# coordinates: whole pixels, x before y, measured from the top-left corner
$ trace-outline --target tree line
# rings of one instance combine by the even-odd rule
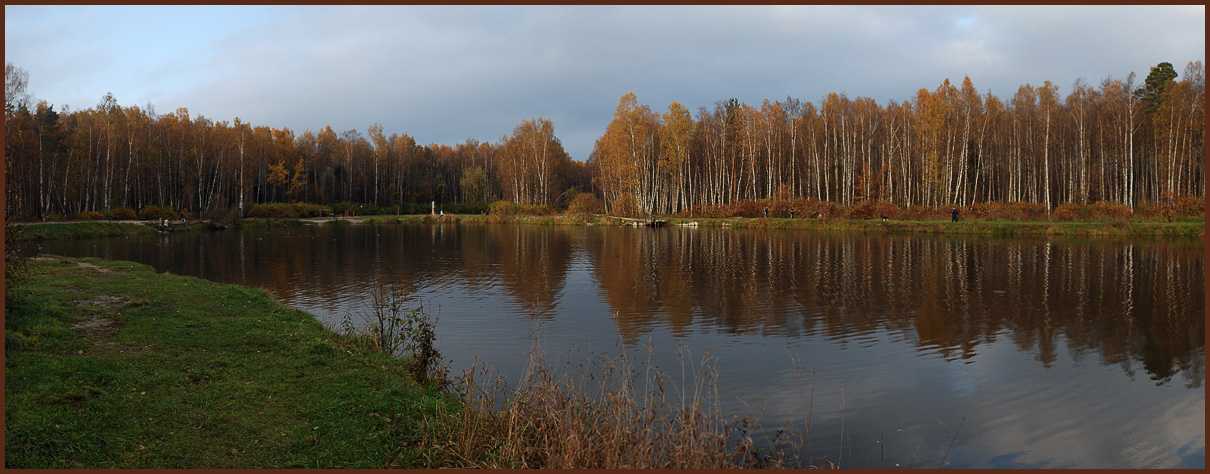
[[[946,80],[935,89],[920,88],[912,100],[879,106],[873,99],[832,93],[816,104],[789,97],[782,101],[764,100],[759,107],[731,99],[700,107],[695,115],[675,101],[661,114],[638,102],[633,92],[622,96],[605,134],[597,142],[593,153],[594,183],[609,208],[664,214],[740,201],[802,196],[847,205],[864,201],[888,201],[900,206],[964,206],[979,202],[1033,202],[1052,208],[1060,204],[1111,201],[1134,206],[1182,196],[1204,196],[1204,67],[1199,61],[1188,64],[1180,81],[1170,62],[1157,65],[1142,84],[1136,84],[1133,72],[1124,79],[1106,78],[1097,87],[1078,79],[1065,98],[1049,80],[1040,86],[1022,85],[1007,102],[990,93],[979,93],[968,76],[958,87]]]
[[[1107,200],[1134,206],[1182,196],[1204,196],[1204,68],[1198,60],[1187,65],[1180,79],[1170,63],[1161,63],[1138,85],[1133,72],[1124,79],[1107,78],[1094,87],[1078,79],[1065,99],[1053,83],[1021,86],[1008,101],[977,91],[968,77],[957,87],[947,79],[933,91],[922,87],[913,99],[881,106],[872,99],[830,93],[817,104],[789,97],[757,107],[731,99],[700,107],[695,115],[675,101],[661,114],[640,103],[632,92],[622,96],[611,120],[586,163],[569,158],[548,119],[539,117],[524,121],[492,144],[472,139],[453,145],[422,145],[405,133],[387,133],[381,125],[338,132],[327,126],[317,132],[213,120],[181,108],[161,115],[152,107],[122,106],[108,93],[92,109],[72,110],[29,98],[27,72],[6,62],[5,125],[6,214],[31,219],[49,219],[157,206],[185,209],[196,215],[246,214],[253,204],[275,202],[360,205],[384,209],[411,203],[484,204],[497,200],[559,207],[579,192],[592,192],[610,212],[626,214],[673,213],[744,200],[801,197],[846,204],[886,200],[900,206],[968,205],[977,202],[1088,203]]]
[[[387,133],[379,123],[369,126],[364,134],[356,130],[336,131],[328,126],[316,132],[249,124],[240,120],[217,122],[184,108],[158,115],[152,105],[121,107],[112,95],[107,93],[95,107],[83,110],[56,109],[45,101],[32,102],[24,93],[29,76],[11,63],[6,64],[6,213],[32,219],[74,216],[90,211],[105,215],[115,208],[141,209],[147,206],[164,206],[188,211],[200,216],[233,210],[243,216],[254,203],[290,202],[361,204],[382,209],[406,203],[451,203],[484,204],[499,198],[527,204],[552,204],[571,187],[591,189],[586,164],[572,160],[555,136],[552,121],[542,118],[527,120],[492,144],[470,139],[455,145],[422,145],[405,133]]]

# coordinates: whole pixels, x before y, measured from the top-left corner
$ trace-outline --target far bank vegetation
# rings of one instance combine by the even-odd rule
[[[501,214],[572,212],[632,216],[760,216],[817,215],[909,219],[960,208],[964,216],[1078,221],[1130,217],[1161,220],[1204,217],[1204,66],[1195,60],[1178,73],[1171,63],[1159,63],[1141,81],[1134,73],[1090,83],[1080,78],[1064,90],[1050,81],[1022,85],[1009,98],[979,91],[970,78],[919,89],[913,97],[881,104],[870,98],[829,93],[816,102],[790,97],[750,105],[731,98],[693,109],[673,101],[664,112],[642,104],[634,93],[624,94],[587,161],[573,160],[563,148],[551,119],[526,119],[493,142],[423,145],[414,137],[373,124],[363,130],[300,130],[215,120],[180,109],[162,114],[150,106],[123,106],[109,93],[93,108],[72,111],[28,96],[29,76],[20,68],[6,63],[6,214],[26,220],[125,219],[181,216],[217,220],[256,217],[430,213]]]

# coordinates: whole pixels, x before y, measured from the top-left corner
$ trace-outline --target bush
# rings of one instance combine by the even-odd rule
[[[331,211],[328,207],[309,203],[293,203],[290,205],[292,211],[299,217],[321,217],[330,215]]]
[[[1035,203],[1018,201],[1007,203],[1016,218],[1022,220],[1041,220],[1048,216],[1048,209],[1046,205],[1042,203]]]
[[[885,201],[867,201],[851,205],[845,211],[849,219],[871,219],[880,218],[884,216],[888,218],[897,218],[901,212],[900,208],[892,203]]]
[[[479,214],[487,212],[489,206],[485,204],[453,203],[450,203],[443,206],[447,214]]]
[[[962,215],[969,220],[976,220],[993,219],[1001,211],[999,203],[989,202],[977,202],[969,205],[963,210]]]
[[[552,207],[548,205],[523,205],[522,209],[525,214],[547,216],[556,214],[556,210]]]
[[[111,220],[134,220],[138,218],[136,213],[133,209],[126,207],[112,208],[107,217]]]
[[[1042,203],[1016,202],[984,202],[972,204],[960,209],[960,219],[983,220],[1020,221],[1031,220],[1046,220],[1048,216],[1048,207]],[[930,208],[929,216],[933,219],[949,219],[950,207],[944,208]],[[1069,212],[1076,213],[1075,207],[1069,207]],[[914,212],[922,212],[922,209]]]
[[[501,200],[493,202],[489,206],[489,214],[500,216],[515,215],[520,213],[521,206],[519,204],[509,201]]]
[[[1205,212],[1203,200],[1195,197],[1185,196],[1174,197],[1171,193],[1164,193],[1155,204],[1145,201],[1141,202],[1136,208],[1136,214],[1150,218],[1162,218],[1168,221],[1175,219],[1186,220],[1199,218],[1204,219]]]
[[[731,218],[732,217],[745,217],[749,218],[762,217],[764,206],[757,202],[745,199],[733,202],[727,205],[723,217]]]
[[[423,310],[423,303],[419,303],[414,307],[409,307],[414,297],[399,289],[379,285],[374,292],[367,313],[362,316],[367,325],[369,339],[385,354],[406,356],[414,379],[422,383],[429,381],[440,383],[446,383],[447,370],[435,345],[435,331],[436,319]],[[343,325],[345,333],[354,334],[353,327],[347,316]]]
[[[876,212],[873,207],[874,203],[868,201],[855,203],[845,208],[843,213],[850,219],[861,220],[873,218]]]
[[[248,217],[257,218],[285,218],[287,215],[287,209],[285,206],[278,204],[255,204],[248,210]]]
[[[139,219],[146,220],[154,220],[163,218],[171,220],[176,220],[180,218],[180,214],[173,208],[165,206],[160,206],[150,205],[143,208],[138,215]]]
[[[344,215],[353,209],[353,204],[348,202],[339,202],[331,205],[331,208],[335,215]]]
[[[1205,217],[1205,203],[1204,199],[1192,196],[1181,196],[1173,199],[1172,204],[1174,212],[1177,217]]]
[[[568,212],[578,214],[595,214],[600,212],[602,205],[595,195],[591,193],[580,193],[572,200],[568,207]]]
[[[320,217],[330,215],[331,211],[327,207],[308,203],[266,203],[264,204],[255,204],[248,212],[248,217],[259,218],[287,218],[291,219],[309,217]]]
[[[354,205],[357,215],[389,215],[398,214],[398,206],[380,206],[376,204],[357,204]]]
[[[1052,216],[1053,219],[1059,221],[1065,221],[1086,220],[1088,213],[1085,206],[1075,203],[1064,203],[1056,208]]]
[[[835,217],[840,215],[840,206],[830,201],[825,201],[814,198],[800,199],[793,201],[793,207],[795,210],[795,215],[805,218],[820,218]]]
[[[1099,201],[1092,206],[1098,218],[1106,220],[1116,223],[1123,223],[1130,219],[1134,213],[1129,207],[1123,204],[1106,201]]]
[[[885,201],[877,201],[874,207],[877,216],[880,218],[884,216],[888,218],[895,219],[898,217],[901,212],[901,208],[891,202]]]
[[[920,205],[914,205],[903,209],[899,216],[901,219],[917,221],[942,220],[949,220],[951,217],[951,210],[954,208],[943,208]],[[960,219],[966,218],[960,211]]]
[[[308,216],[303,213],[302,217],[316,217],[329,214],[322,214],[324,212],[330,212],[336,215],[349,215],[353,216],[374,215],[389,215],[404,214],[429,213],[430,205],[426,202],[423,207],[423,212],[420,211],[420,206],[412,203],[401,205],[381,206],[374,204],[369,204],[345,202],[339,202],[327,207],[321,206],[321,214],[312,215]]]
[[[555,214],[555,210],[548,205],[519,204],[514,202],[501,200],[492,203],[489,207],[489,214],[497,216],[526,215],[551,215]]]
[[[769,217],[787,218],[791,217],[790,212],[792,205],[788,199],[768,199],[761,202],[769,208]]]
[[[104,216],[100,213],[95,211],[87,210],[82,212],[77,216],[81,219],[90,220],[101,220]]]

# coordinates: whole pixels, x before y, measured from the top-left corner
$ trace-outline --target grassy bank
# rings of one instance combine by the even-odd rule
[[[741,217],[717,218],[655,217],[671,225],[691,225],[703,227],[722,227],[776,229],[797,229],[839,232],[892,233],[915,232],[929,233],[1043,236],[1047,235],[1128,237],[1133,236],[1157,236],[1205,238],[1205,220],[1175,222],[1122,220],[1099,222],[965,220],[955,223],[945,220],[926,221],[834,218],[828,219],[748,218]],[[424,214],[420,215],[374,215],[349,218],[318,218],[296,219],[251,218],[240,220],[234,227],[252,229],[314,225],[335,225],[370,224],[374,225],[443,223],[468,225],[502,223],[537,225],[581,225],[622,226],[635,221],[611,216],[582,214],[528,215],[490,215],[475,214],[438,216]],[[23,240],[73,239],[151,233],[156,231],[153,226],[140,223],[112,222],[66,222],[23,225]],[[191,221],[186,224],[173,224],[173,232],[203,230],[210,228],[205,222]]]
[[[28,281],[6,294],[5,468],[300,468],[565,467],[581,468],[658,467],[775,467],[802,466],[785,453],[801,452],[801,445],[781,444],[790,451],[756,451],[749,436],[759,428],[747,417],[726,417],[719,411],[715,375],[704,358],[700,367],[689,367],[693,382],[682,390],[673,377],[648,370],[642,375],[623,357],[604,361],[603,378],[549,367],[536,347],[530,369],[514,389],[472,368],[449,393],[414,381],[407,361],[383,354],[364,338],[331,333],[308,314],[282,306],[260,290],[168,274],[132,262],[44,257],[31,261]],[[815,465],[832,465],[817,457]]]
[[[454,401],[433,388],[413,383],[402,360],[383,355],[352,338],[330,332],[308,314],[281,306],[261,290],[154,272],[153,268],[133,263],[86,259],[53,258],[31,261],[28,283],[9,292],[5,320],[6,467],[11,468],[238,468],[272,467],[333,468],[432,467],[437,451],[417,443],[428,430],[425,414],[444,412]]]
[[[99,237],[155,233],[156,229],[150,224],[126,222],[108,222],[85,221],[81,222],[41,223],[30,224],[22,226],[22,240],[81,239]]]

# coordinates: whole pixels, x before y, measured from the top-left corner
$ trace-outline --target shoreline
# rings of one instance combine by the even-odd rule
[[[262,289],[156,272],[153,267],[126,261],[48,256],[31,259],[27,283],[11,289],[6,306],[6,468],[426,468],[444,465],[434,447],[420,442],[420,435],[460,406],[458,401],[432,385],[413,382],[404,359],[385,355],[359,337],[333,332],[308,313],[283,306]]]
[[[245,218],[233,227],[256,228],[309,225],[465,224],[469,225],[498,224],[609,226],[639,225],[653,221],[664,226],[825,231],[829,232],[962,234],[1012,236],[1150,237],[1175,237],[1205,239],[1205,221],[1164,222],[1156,221],[1097,221],[1093,222],[964,220],[959,222],[937,221],[831,219],[654,217],[649,220],[602,215],[576,214],[538,215],[423,215],[374,215],[350,217],[320,217],[289,219]],[[85,238],[152,233],[157,232],[153,221],[61,221],[20,223],[23,241]],[[210,225],[203,220],[171,224],[171,232],[211,230]]]

